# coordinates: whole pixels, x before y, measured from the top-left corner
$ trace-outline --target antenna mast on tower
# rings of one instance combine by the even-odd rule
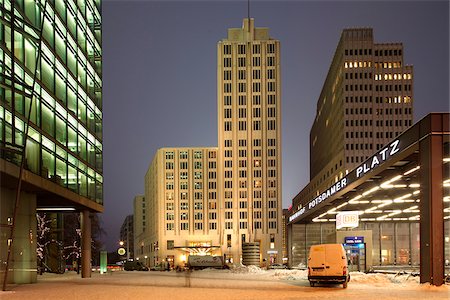
[[[248,28],[248,32],[250,32],[250,0],[247,0],[248,8],[247,6],[248,12],[248,25],[249,23]]]

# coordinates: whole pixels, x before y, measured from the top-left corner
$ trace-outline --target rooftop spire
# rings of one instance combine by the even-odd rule
[[[250,20],[250,0],[247,0],[247,5],[248,3],[247,7],[248,13],[248,20]],[[250,26],[248,26],[248,32],[250,32]]]

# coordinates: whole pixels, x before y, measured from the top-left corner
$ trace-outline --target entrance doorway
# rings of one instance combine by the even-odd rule
[[[347,255],[348,265],[349,271],[354,271],[365,272],[366,270],[366,247],[365,243],[359,243],[357,244],[343,244],[345,250]]]

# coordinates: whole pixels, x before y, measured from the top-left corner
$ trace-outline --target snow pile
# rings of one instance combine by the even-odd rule
[[[415,277],[408,274],[397,275],[395,274],[390,274],[370,273],[368,274],[360,272],[351,272],[350,274],[351,278],[351,282],[354,282],[370,284],[380,284],[393,283],[397,284],[414,283],[419,283],[419,277]]]
[[[292,266],[292,269],[298,269],[302,270],[307,269],[306,265],[304,263],[300,263],[296,266]]]
[[[260,267],[252,265],[248,266],[241,265],[239,266],[235,266],[234,268],[230,269],[231,273],[240,274],[250,274],[248,273],[255,274],[265,274],[267,271],[260,268]]]
[[[276,278],[280,280],[305,280],[307,279],[308,271],[306,270],[277,270],[270,276]]]
[[[223,269],[218,269],[210,267],[202,269],[199,270],[195,270],[197,271],[208,272],[214,272],[223,271]]]
[[[402,285],[409,284],[419,284],[420,280],[418,276],[413,276],[410,274],[392,274],[370,273],[367,274],[362,272],[350,272],[351,280],[349,280],[353,283],[370,284],[380,285],[389,284],[398,284]],[[301,281],[308,280],[308,271],[306,270],[290,269],[292,270],[261,270],[258,272],[262,275],[265,271],[267,276],[273,279],[280,280],[294,281],[295,280]]]

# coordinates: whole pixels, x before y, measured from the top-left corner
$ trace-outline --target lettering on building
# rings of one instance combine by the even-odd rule
[[[356,173],[356,177],[359,178],[377,167],[389,158],[395,154],[400,151],[399,144],[400,140],[395,140],[385,148],[381,150],[373,156],[373,157],[357,168]]]
[[[304,214],[306,211],[311,209],[315,207],[339,191],[343,189],[347,186],[348,182],[347,178],[345,177],[340,180],[318,196],[312,200],[307,204],[292,215],[289,218],[289,222],[291,222],[295,219]]]
[[[324,192],[318,196],[308,203],[308,209],[312,209],[313,208],[334,194],[344,188],[347,184],[347,178],[342,178],[342,179],[329,188]]]

